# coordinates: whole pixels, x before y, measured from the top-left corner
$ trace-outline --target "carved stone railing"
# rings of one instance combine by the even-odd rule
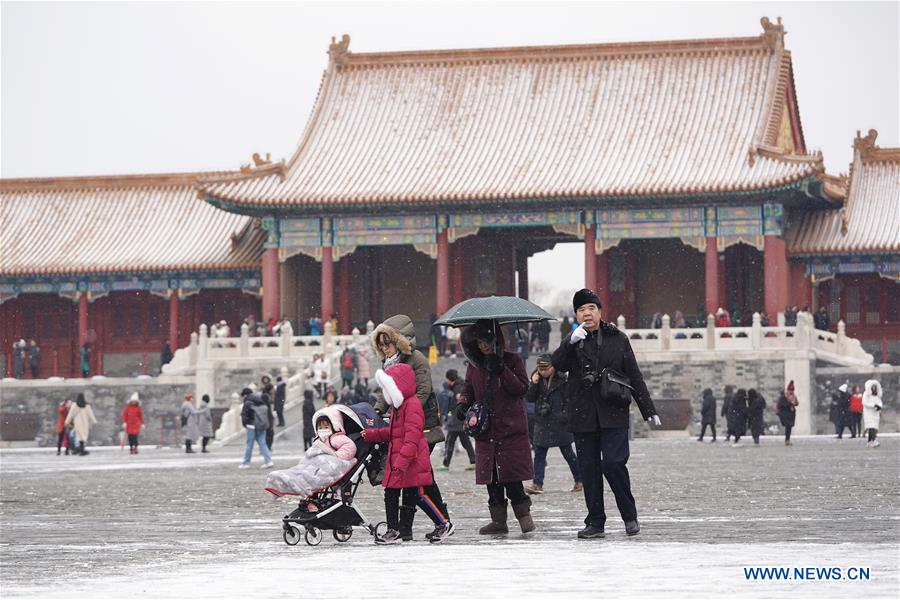
[[[798,313],[796,326],[785,326],[783,314],[779,313],[777,326],[762,326],[759,313],[754,313],[752,326],[746,327],[716,327],[714,316],[708,315],[706,328],[672,328],[669,315],[662,316],[662,327],[658,329],[627,329],[624,317],[620,315],[617,320],[617,327],[626,333],[635,352],[650,351],[662,352],[697,351],[712,351],[716,352],[766,350],[814,350],[830,361],[850,365],[869,365],[874,363],[873,356],[865,352],[858,340],[846,336],[844,321],[839,321],[836,333],[815,329],[812,316],[808,313]]]

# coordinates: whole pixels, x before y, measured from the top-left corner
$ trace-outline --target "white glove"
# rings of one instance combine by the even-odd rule
[[[659,426],[661,425],[661,421],[658,415],[653,415],[652,417],[648,419],[648,422],[652,423],[654,425]]]
[[[583,340],[587,337],[587,331],[582,323],[573,331],[570,337],[569,341],[571,344],[575,344]]]

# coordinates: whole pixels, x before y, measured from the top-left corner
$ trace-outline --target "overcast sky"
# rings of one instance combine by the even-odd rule
[[[847,172],[855,130],[878,129],[880,146],[898,146],[900,12],[897,2],[714,2],[692,3],[520,2],[136,3],[56,3],[2,2],[2,54],[0,58],[0,173],[4,178],[236,169],[255,152],[271,152],[273,159],[290,157],[307,121],[327,58],[330,37],[351,34],[350,50],[356,52],[748,36],[761,34],[760,16],[782,17],[787,31],[786,46],[792,53],[801,118],[808,148],[823,150],[829,172]],[[532,281],[580,280],[583,258],[576,247],[564,259],[532,263]]]

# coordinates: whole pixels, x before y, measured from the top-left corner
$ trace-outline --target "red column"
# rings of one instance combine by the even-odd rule
[[[179,330],[179,305],[178,290],[172,290],[172,294],[169,298],[169,341],[170,347],[173,353],[180,347],[178,338]]]
[[[791,293],[788,301],[791,305],[795,305],[802,309],[803,308],[811,305],[812,299],[812,288],[811,279],[805,276],[805,265],[800,262],[790,262],[790,275]]]
[[[78,301],[78,355],[80,358],[80,351],[82,346],[87,342],[88,336],[88,309],[87,292],[81,292]]]
[[[719,270],[719,255],[717,247],[717,238],[709,235],[706,239],[705,262],[705,306],[706,314],[715,314],[719,306],[721,306],[720,301],[719,281],[720,277]]]
[[[595,258],[597,267],[596,272],[596,290],[603,306],[603,310],[607,311],[611,310],[610,303],[608,276],[608,252],[604,252]],[[607,319],[610,313],[603,313],[607,315]]]
[[[345,335],[350,334],[352,329],[351,324],[350,265],[348,256],[340,260],[338,264],[338,320],[340,333]]]
[[[448,311],[450,307],[450,296],[449,247],[447,233],[446,229],[437,233],[436,284],[436,313],[439,317]]]
[[[585,287],[592,290],[596,290],[597,284],[596,278],[597,272],[597,263],[595,249],[595,228],[593,224],[589,224],[585,226],[584,250],[585,254]]]
[[[764,287],[765,309],[772,321],[779,311],[783,311],[787,303],[789,272],[786,250],[786,245],[783,239],[772,235],[766,235],[764,250]]]
[[[328,246],[322,248],[321,285],[321,307],[323,326],[325,322],[331,318],[331,314],[334,312],[333,299],[334,277],[332,255],[332,247]]]
[[[270,318],[279,319],[281,315],[280,306],[280,266],[278,256],[278,248],[267,248],[264,252],[262,262],[262,281],[263,295],[262,318],[263,322],[267,323]]]
[[[727,270],[725,257],[725,253],[723,250],[718,257],[718,299],[717,308],[720,306],[727,309],[728,300],[727,277]]]

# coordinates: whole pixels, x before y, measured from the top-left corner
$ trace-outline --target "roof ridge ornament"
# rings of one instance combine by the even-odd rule
[[[865,159],[871,156],[879,149],[875,142],[879,133],[874,129],[870,129],[865,137],[862,137],[859,130],[857,130],[853,145],[854,150],[858,152],[861,158]]]
[[[335,37],[333,36],[328,52],[331,59],[335,64],[341,64],[346,61],[346,59],[350,53],[349,49],[350,39],[349,34],[344,33],[341,38],[341,42],[337,42]]]
[[[764,16],[759,20],[764,30],[762,37],[764,43],[771,51],[784,50],[784,36],[786,32],[782,23],[782,18],[778,15],[776,23],[772,23],[768,17]]]

